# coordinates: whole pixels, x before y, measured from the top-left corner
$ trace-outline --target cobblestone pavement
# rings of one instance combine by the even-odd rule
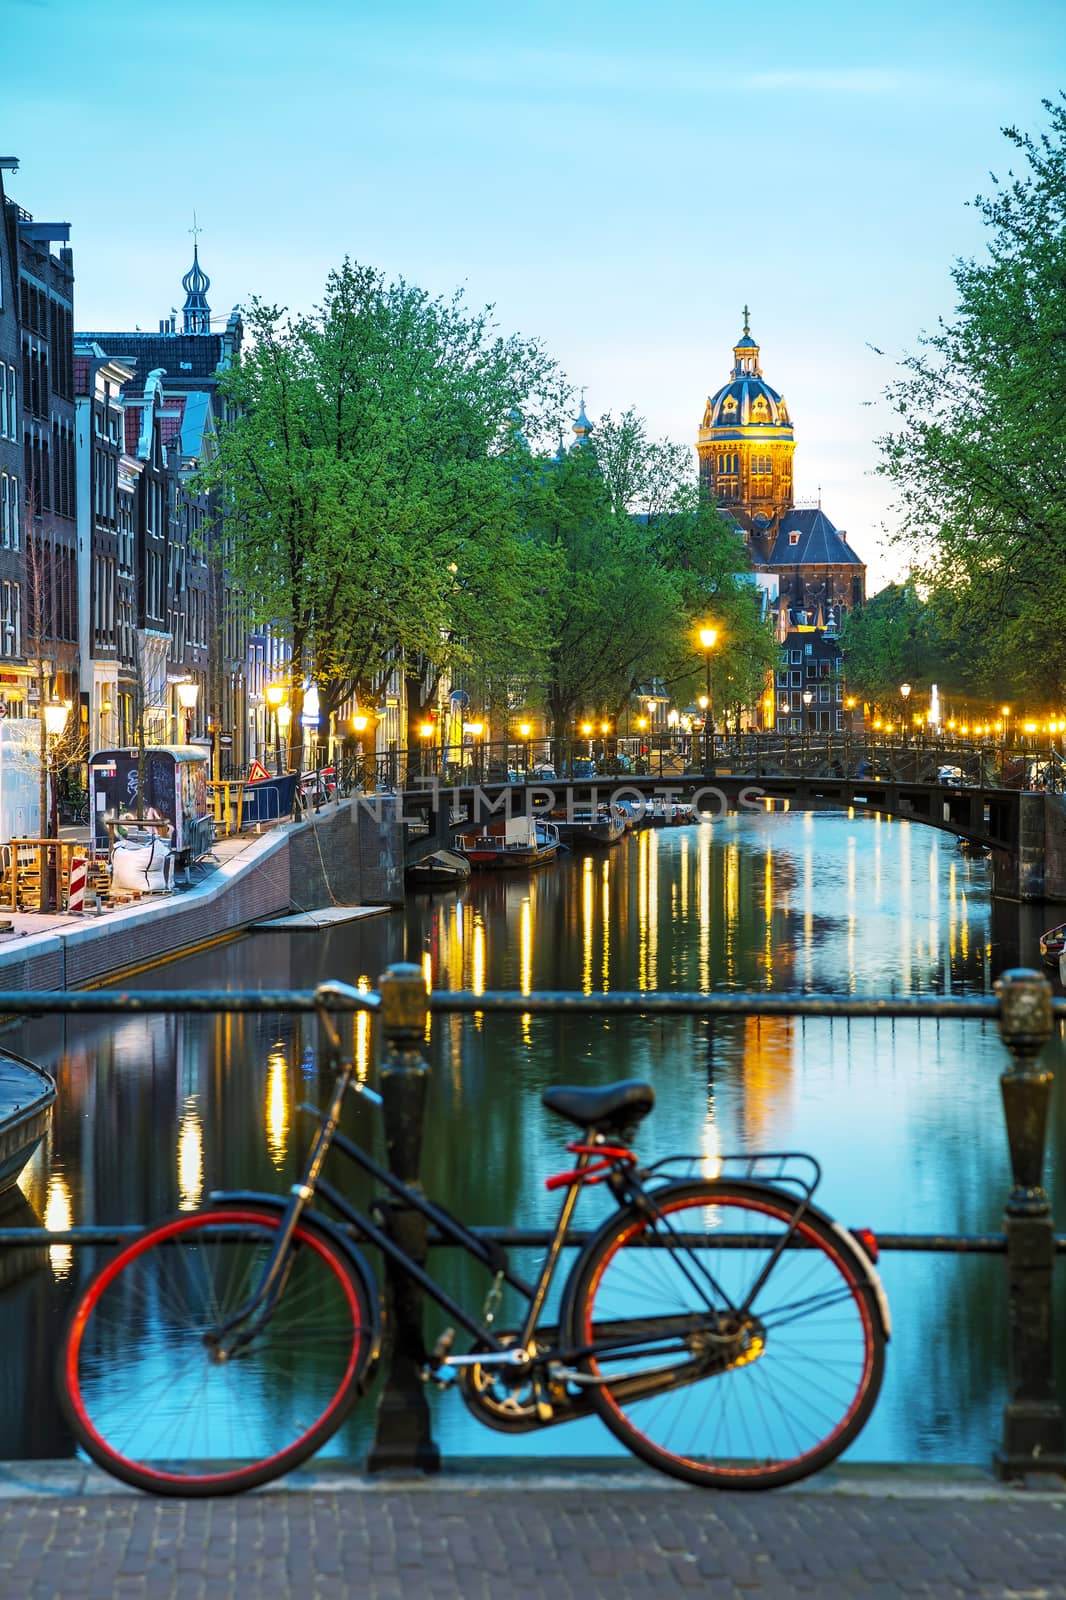
[[[990,1479],[957,1488],[933,1481],[860,1480],[764,1495],[720,1494],[589,1474],[567,1481],[450,1479],[413,1483],[314,1478],[296,1489],[274,1488],[231,1500],[161,1501],[93,1485],[90,1492],[72,1492],[60,1481],[38,1494],[0,1476],[0,1595],[5,1600],[100,1600],[144,1596],[154,1600],[268,1600],[289,1595],[311,1600],[358,1596],[373,1600],[504,1600],[510,1596],[543,1596],[550,1600],[641,1600],[688,1594],[710,1597],[820,1597],[970,1596],[1012,1600],[1058,1600],[1066,1595],[1066,1494],[1003,1490]]]

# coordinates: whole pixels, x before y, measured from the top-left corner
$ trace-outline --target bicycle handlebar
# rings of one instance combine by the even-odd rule
[[[377,1010],[380,1006],[380,997],[376,992],[360,989],[337,980],[330,980],[316,986],[314,993],[315,1004],[321,1007],[336,1006],[341,1009]]]

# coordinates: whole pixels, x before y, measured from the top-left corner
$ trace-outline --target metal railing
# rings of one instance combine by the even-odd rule
[[[561,1016],[614,1015],[638,1017],[691,1015],[706,1018],[785,1017],[996,1021],[1009,1059],[1000,1080],[1013,1182],[1005,1200],[1003,1233],[966,1235],[877,1233],[882,1250],[1002,1255],[1005,1259],[1008,1309],[1006,1401],[995,1465],[1002,1478],[1015,1478],[1034,1472],[1066,1475],[1063,1410],[1055,1389],[1052,1299],[1055,1258],[1066,1253],[1066,1235],[1056,1236],[1043,1176],[1048,1111],[1053,1073],[1039,1062],[1040,1053],[1066,1018],[1066,1000],[1054,1000],[1046,978],[1023,968],[1002,974],[989,997],[944,996],[837,998],[823,995],[618,992],[596,995],[567,992],[440,992],[428,995],[421,967],[402,963],[388,968],[375,991],[344,1002],[331,995],[329,1009],[379,1013],[385,1136],[392,1171],[406,1183],[418,1183],[428,1068],[422,1052],[431,1015]],[[419,1366],[409,1353],[422,1347],[422,1295],[386,1262],[385,1283],[390,1304],[388,1362],[369,1467],[426,1467],[430,1416]],[[0,1017],[39,1013],[128,1017],[131,1013],[228,1014],[314,1013],[319,1003],[316,991],[182,992],[144,990],[139,992],[0,992]],[[111,1244],[142,1230],[134,1225],[64,1229],[0,1228],[0,1247]],[[429,1246],[448,1242],[434,1237],[418,1213],[404,1214],[405,1240],[414,1259],[424,1262]],[[536,1229],[490,1228],[476,1230],[504,1245],[545,1245],[548,1234]],[[573,1232],[567,1243],[580,1244],[585,1235]]]
[[[447,786],[537,782],[542,774],[582,782],[594,779],[640,777],[668,779],[711,771],[758,776],[786,776],[938,783],[968,787],[1038,788],[1066,793],[1066,762],[1054,747],[1035,744],[1009,746],[942,737],[836,733],[788,734],[716,732],[708,750],[700,735],[645,734],[642,739],[622,735],[608,739],[577,738],[485,741],[461,748],[411,747],[345,758],[338,763],[340,793],[411,789],[434,779]],[[943,768],[958,776],[939,777]]]

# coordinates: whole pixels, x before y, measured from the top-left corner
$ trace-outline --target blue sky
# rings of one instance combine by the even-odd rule
[[[1058,0],[921,4],[892,0],[876,9],[820,0],[730,8],[701,0],[499,4],[366,0],[188,0],[172,6],[125,0],[0,0],[0,152],[22,160],[8,191],[38,218],[72,222],[80,327],[154,326],[180,301],[194,209],[216,314],[253,294],[297,308],[315,303],[328,269],[346,254],[444,293],[462,283],[474,303],[494,302],[502,327],[541,337],[576,384],[586,385],[590,416],[635,404],[657,433],[693,441],[706,396],[724,381],[746,301],[768,380],[785,395],[797,427],[796,496],[816,496],[869,563],[874,586],[900,566],[878,531],[893,521],[887,488],[874,477],[876,435],[888,420],[877,399],[897,355],[952,308],[951,261],[981,249],[982,229],[966,202],[1009,164],[1001,125],[1042,126],[1041,98],[1055,95],[1065,79],[1066,12]]]

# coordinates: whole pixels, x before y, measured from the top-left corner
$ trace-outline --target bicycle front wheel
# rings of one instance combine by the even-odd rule
[[[330,1236],[305,1218],[295,1232],[287,1279],[273,1312],[249,1342],[222,1360],[204,1337],[245,1304],[260,1281],[283,1218],[279,1210],[245,1204],[182,1215],[143,1235],[118,1254],[83,1290],[70,1319],[60,1358],[60,1392],[67,1418],[79,1442],[93,1459],[117,1478],[149,1492],[187,1496],[235,1493],[278,1477],[311,1455],[340,1425],[359,1391],[359,1382],[372,1352],[374,1324],[362,1278]]]
[[[856,1438],[876,1401],[884,1370],[885,1335],[867,1261],[816,1214],[807,1214],[776,1262],[770,1259],[793,1215],[788,1198],[760,1185],[712,1181],[672,1186],[653,1196],[660,1216],[625,1210],[578,1264],[569,1330],[576,1345],[604,1347],[584,1360],[585,1371],[602,1381],[588,1391],[606,1426],[641,1459],[685,1481],[721,1488],[768,1488],[797,1480],[828,1464]]]

